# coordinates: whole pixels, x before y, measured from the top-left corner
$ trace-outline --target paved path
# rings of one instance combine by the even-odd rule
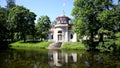
[[[60,49],[60,48],[62,44],[62,42],[56,42],[58,43],[53,43],[48,46],[48,49]]]

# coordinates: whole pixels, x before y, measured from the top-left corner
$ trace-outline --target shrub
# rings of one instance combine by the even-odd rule
[[[104,42],[99,42],[98,46],[96,46],[96,50],[97,49],[101,52],[112,52],[114,48],[114,44],[115,46],[114,41],[113,39],[108,39]]]
[[[115,51],[120,51],[120,32],[119,32],[115,34],[116,39],[115,40]]]
[[[62,44],[61,49],[76,49],[79,50],[77,49],[82,50],[87,50],[87,49],[83,43],[79,42],[66,42]]]
[[[120,51],[120,38],[118,38],[115,40],[115,44],[114,49],[115,47],[114,51]]]

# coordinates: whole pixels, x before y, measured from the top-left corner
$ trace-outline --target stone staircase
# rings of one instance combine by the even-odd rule
[[[56,42],[58,43],[53,43],[48,46],[48,49],[60,49],[60,48],[62,44],[62,42]]]

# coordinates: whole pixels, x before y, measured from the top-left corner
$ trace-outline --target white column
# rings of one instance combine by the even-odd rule
[[[68,63],[68,54],[65,54],[65,62]]]
[[[48,36],[48,41],[51,41],[51,36],[50,38],[51,33],[49,33]]]
[[[77,62],[77,54],[76,53],[72,53],[73,61],[76,62]]]
[[[66,42],[68,42],[68,27],[66,27],[66,36],[65,39],[66,37]]]
[[[62,42],[66,41],[65,40],[65,31],[63,29],[62,34]]]
[[[58,32],[56,28],[54,31],[54,41],[57,42],[58,40],[58,33],[56,32]]]
[[[75,40],[73,41],[77,42],[77,34],[76,33],[74,34]]]
[[[58,64],[58,54],[55,50],[55,52],[53,52],[53,57],[54,65]]]

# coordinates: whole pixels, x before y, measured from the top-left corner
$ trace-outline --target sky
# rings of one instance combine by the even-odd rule
[[[73,5],[74,0],[15,0],[16,5],[20,5],[25,7],[30,10],[30,11],[35,13],[37,15],[35,23],[36,21],[37,23],[38,18],[43,15],[45,15],[49,16],[51,21],[54,21],[56,17],[61,15],[63,12],[64,11],[66,16],[71,17],[69,18],[73,18],[71,15],[72,10],[74,6]],[[6,5],[6,0],[0,0],[0,5],[3,7],[7,6]],[[118,0],[114,0],[114,3],[117,3]]]
[[[71,18],[72,18],[71,13],[73,8],[73,4],[74,0],[15,0],[16,5],[20,5],[25,7],[31,11],[32,12],[33,12],[37,15],[35,23],[36,21],[37,23],[38,18],[43,15],[46,15],[51,18],[49,19],[52,21],[54,21],[56,17],[61,15],[63,12],[64,11],[66,16],[70,17]],[[6,0],[0,0],[0,5],[3,7],[7,6],[6,5]]]

